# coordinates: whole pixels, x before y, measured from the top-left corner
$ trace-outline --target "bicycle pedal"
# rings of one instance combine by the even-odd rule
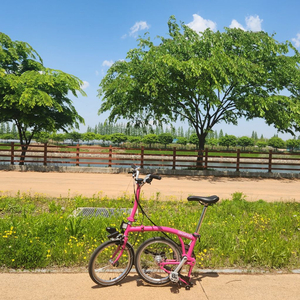
[[[107,227],[106,230],[109,234],[110,233],[107,237],[110,239],[115,238],[119,235],[119,232],[115,229],[117,228],[111,227]]]
[[[107,236],[108,239],[116,238],[119,234],[119,232],[115,232]]]

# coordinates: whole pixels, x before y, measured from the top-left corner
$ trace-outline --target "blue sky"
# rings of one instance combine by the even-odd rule
[[[94,126],[100,122],[104,122],[109,114],[100,115],[96,114],[102,102],[97,96],[97,89],[102,78],[112,63],[126,57],[126,53],[131,49],[137,47],[137,37],[148,31],[151,37],[166,36],[168,31],[167,23],[170,16],[175,15],[176,19],[183,22],[196,30],[202,30],[208,27],[214,30],[222,31],[224,27],[239,27],[245,30],[263,30],[271,34],[276,33],[275,39],[282,42],[289,39],[300,51],[300,22],[299,18],[300,6],[300,0],[288,0],[284,1],[272,0],[249,1],[226,0],[209,1],[197,0],[153,0],[149,1],[127,0],[92,0],[88,1],[66,0],[54,0],[50,1],[40,0],[7,0],[1,2],[0,19],[0,31],[10,36],[12,40],[26,41],[40,54],[46,67],[61,70],[79,77],[85,83],[84,87],[87,97],[80,97],[73,100],[78,113],[83,116],[86,122],[86,126],[81,126],[81,132],[85,131],[87,125]],[[263,120],[256,120],[248,122],[241,120],[238,126],[230,126],[223,123],[214,128],[237,136],[250,135],[254,131],[267,137],[273,136],[276,132],[275,128],[265,125]],[[278,134],[286,140],[290,135]]]

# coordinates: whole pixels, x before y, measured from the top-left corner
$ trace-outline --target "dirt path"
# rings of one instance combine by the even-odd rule
[[[210,177],[167,176],[163,176],[161,181],[153,180],[152,185],[146,185],[143,189],[143,195],[147,198],[158,198],[163,200],[170,199],[185,199],[190,195],[199,195],[206,196],[214,194],[218,195],[222,199],[229,199],[233,193],[238,192],[244,193],[249,201],[255,201],[261,199],[268,201],[295,201],[300,202],[300,180],[294,179],[274,179]],[[19,192],[33,194],[37,193],[52,197],[81,195],[89,197],[98,194],[105,196],[114,197],[122,196],[125,193],[131,195],[133,190],[131,176],[126,174],[73,173],[56,173],[0,171],[0,193],[5,194],[14,195]]]
[[[7,300],[51,299],[55,300],[66,299],[80,300],[85,299],[119,299],[142,300],[147,299],[166,300],[171,299],[198,300],[273,300],[280,299],[299,300],[299,290],[300,274],[265,275],[227,275],[215,273],[207,273],[201,274],[194,280],[195,284],[189,291],[171,284],[163,287],[155,287],[143,285],[138,279],[137,275],[130,275],[119,285],[105,288],[97,286],[92,282],[87,273],[73,274],[34,274],[26,273],[20,274],[2,273],[0,277],[1,282],[0,287],[0,298]]]

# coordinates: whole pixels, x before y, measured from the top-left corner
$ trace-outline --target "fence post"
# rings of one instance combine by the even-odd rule
[[[144,146],[141,146],[141,163],[140,167],[143,168],[144,166]]]
[[[204,155],[205,155],[204,162],[204,169],[207,170],[208,166],[208,148],[205,148]]]
[[[44,143],[44,163],[43,161],[44,166],[47,166],[47,143]]]
[[[240,170],[240,149],[237,149],[237,160],[236,171],[239,172]]]
[[[79,153],[80,151],[79,144],[77,144],[76,149],[76,166],[79,166]]]
[[[11,142],[11,165],[14,165],[14,142]]]
[[[109,162],[108,167],[112,167],[112,145],[110,145],[109,148]]]
[[[271,173],[272,171],[272,150],[269,150],[269,159],[268,168],[268,172]]]
[[[172,169],[175,170],[176,166],[176,147],[173,147],[173,165]]]

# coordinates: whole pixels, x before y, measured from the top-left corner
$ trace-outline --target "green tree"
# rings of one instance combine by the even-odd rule
[[[198,144],[198,138],[197,134],[193,133],[194,134],[191,134],[189,139],[189,143],[193,144],[197,146]]]
[[[212,138],[207,139],[206,141],[207,145],[211,146],[212,150],[213,148],[213,147],[218,145],[219,142],[218,139],[212,137]]]
[[[11,132],[15,139],[18,138],[18,134],[17,131],[15,123],[14,125],[13,123]]]
[[[158,142],[165,145],[165,149],[166,148],[167,144],[171,144],[173,141],[173,137],[171,133],[162,133],[158,135]]]
[[[70,132],[66,134],[66,138],[71,140],[73,146],[74,141],[75,142],[79,143],[80,138],[81,140],[82,134],[80,133],[75,131],[71,131],[73,132]]]
[[[6,124],[6,133],[11,133],[10,125],[8,121]]]
[[[237,138],[233,135],[227,135],[226,133],[224,137],[223,135],[223,137],[219,139],[219,145],[224,146],[228,147],[227,148],[228,151],[229,147],[235,147],[237,143]]]
[[[182,126],[180,126],[178,130],[178,137],[184,137],[184,131]]]
[[[177,144],[186,145],[188,141],[185,137],[181,136],[180,136],[178,137],[177,138]]]
[[[59,142],[63,142],[66,138],[66,134],[60,133],[52,133],[50,136],[50,138],[54,141],[58,143]]]
[[[252,133],[251,137],[254,141],[258,140],[258,136],[256,131],[252,131]]]
[[[96,139],[96,134],[93,132],[85,132],[87,133],[83,133],[81,137],[82,139],[83,140],[88,142]]]
[[[50,134],[48,132],[42,131],[41,132],[37,132],[35,135],[35,140],[40,143],[48,143],[50,138]]]
[[[207,138],[208,139],[214,138],[215,135],[213,130],[212,130],[208,133]]]
[[[103,137],[103,135],[102,135],[98,133],[98,134],[95,135],[95,139],[101,141],[99,140],[104,140]]]
[[[5,133],[1,135],[1,139],[6,140],[14,139],[14,137],[12,133]]]
[[[254,146],[254,139],[252,138],[246,137],[248,136],[244,136],[237,139],[237,144],[243,148],[244,151],[245,149],[245,148],[250,146]]]
[[[142,142],[148,144],[149,144],[150,148],[152,147],[152,144],[157,143],[158,143],[158,138],[156,134],[149,134],[145,135],[142,139]]]
[[[129,136],[128,139],[129,142],[135,144],[137,147],[137,143],[138,145],[141,141],[141,138],[137,136]]]
[[[291,151],[293,151],[296,149],[294,148],[299,148],[300,144],[300,140],[298,139],[289,139],[286,141],[286,145],[289,149],[290,148]]]
[[[126,141],[127,140],[127,136],[125,134],[121,133],[115,133],[111,135],[110,134],[110,139],[112,143],[115,143],[119,145],[121,143]]]
[[[276,136],[273,137],[268,140],[268,145],[276,149],[277,152],[278,148],[284,148],[285,146],[285,142],[280,138]]]
[[[4,134],[5,132],[5,123],[3,122],[1,122],[0,127],[0,134]]]
[[[261,149],[267,146],[267,142],[264,141],[264,140],[260,140],[256,142],[256,146],[260,148]]]
[[[224,137],[224,134],[222,128],[219,132],[219,139]]]
[[[109,120],[113,121],[120,118],[131,119],[138,123],[159,122],[168,122],[180,119],[188,122],[194,129],[198,137],[198,148],[203,151],[206,137],[209,131],[217,124],[221,122],[232,124],[237,124],[240,117],[248,119],[263,118],[269,126],[273,124],[279,131],[290,132],[300,129],[300,98],[299,91],[300,81],[299,70],[300,55],[290,42],[280,43],[263,31],[259,32],[245,31],[238,29],[225,28],[224,32],[214,32],[209,29],[199,34],[184,24],[178,25],[174,17],[170,17],[169,24],[169,37],[160,37],[160,43],[154,42],[148,37],[140,38],[138,47],[129,51],[126,60],[117,62],[111,66],[100,84],[99,96],[103,97],[99,113],[110,111]],[[199,159],[198,166],[202,165]]]
[[[83,82],[76,77],[58,70],[49,69],[44,67],[42,60],[38,53],[26,42],[12,41],[5,33],[0,33],[0,122],[14,122],[17,127],[19,138],[22,145],[22,154],[25,158],[27,148],[35,134],[42,131],[52,132],[58,130],[66,131],[73,127],[78,128],[80,123],[84,122],[83,118],[78,114],[73,105],[69,95],[77,96],[78,91],[81,95],[86,95],[81,88]]]

